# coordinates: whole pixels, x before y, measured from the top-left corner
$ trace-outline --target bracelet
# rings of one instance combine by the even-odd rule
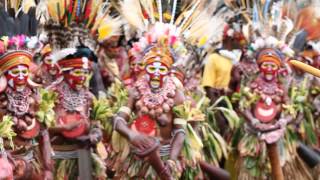
[[[184,119],[180,118],[175,118],[173,124],[176,125],[186,125],[187,123],[188,122]]]
[[[129,116],[130,116],[131,112],[131,109],[129,107],[124,106],[120,107],[120,108],[118,112],[120,112],[124,113]]]
[[[120,116],[116,116],[113,121],[114,121],[113,124],[113,129],[116,130],[117,125],[119,121],[124,122],[122,123],[127,124],[126,120],[122,117]]]
[[[182,133],[185,135],[186,134],[185,129],[178,129],[174,130],[172,134],[172,138],[174,138],[177,134]]]

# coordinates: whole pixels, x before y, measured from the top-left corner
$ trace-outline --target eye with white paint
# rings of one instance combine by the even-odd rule
[[[16,77],[20,75],[22,75],[27,76],[29,72],[28,68],[25,66],[19,66],[21,65],[18,66],[15,68],[8,71],[8,74],[12,76],[12,77]]]
[[[155,74],[158,73],[156,74],[166,75],[168,72],[168,68],[166,66],[162,65],[163,64],[159,62],[155,62],[151,64],[146,67],[147,72],[151,74]]]

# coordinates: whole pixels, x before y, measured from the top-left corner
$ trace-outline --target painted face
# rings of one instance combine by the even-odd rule
[[[145,68],[147,73],[149,76],[149,83],[150,87],[154,89],[161,88],[162,86],[164,77],[168,75],[169,71],[167,67],[163,64],[160,62],[155,62],[148,64]]]
[[[273,81],[277,76],[279,68],[278,65],[273,62],[263,62],[260,66],[260,72],[261,72],[263,76],[266,81]]]
[[[133,61],[130,63],[130,67],[131,71],[134,75],[138,75],[142,70],[143,72],[144,67],[144,63],[141,61]]]
[[[8,85],[15,90],[20,91],[21,91],[26,87],[27,83],[28,76],[29,74],[29,70],[27,66],[23,65],[17,65],[9,70],[6,74],[7,82],[8,80]]]
[[[89,70],[80,68],[76,68],[64,73],[64,77],[71,88],[75,90],[80,90],[85,87],[86,82],[89,76],[90,72]]]
[[[48,57],[47,56],[44,60],[44,63],[45,69],[48,73],[49,72],[50,75],[54,76],[58,74],[59,73],[59,69],[57,64],[52,62],[52,60]]]

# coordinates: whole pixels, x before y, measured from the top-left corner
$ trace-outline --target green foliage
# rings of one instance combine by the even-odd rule
[[[11,148],[14,148],[14,145],[12,139],[17,134],[13,131],[12,126],[14,125],[13,121],[13,117],[8,115],[4,116],[1,122],[0,123],[0,136],[1,140],[3,138],[9,139]],[[0,150],[2,151],[4,150],[3,143],[0,143]]]
[[[215,118],[214,115],[215,113],[220,112],[222,113],[227,120],[229,125],[230,129],[233,130],[239,127],[241,122],[239,117],[237,113],[233,110],[232,104],[230,100],[227,96],[221,96],[213,105],[206,109],[208,110],[206,112],[208,119],[209,117],[208,121],[212,123],[213,122],[211,118]],[[218,104],[222,102],[225,102],[227,106],[228,107],[218,107]],[[213,127],[216,127],[214,124]]]
[[[56,126],[55,125],[55,113],[53,109],[58,96],[55,92],[44,89],[40,89],[40,100],[39,109],[36,113],[37,118],[39,122],[43,123],[48,127]]]

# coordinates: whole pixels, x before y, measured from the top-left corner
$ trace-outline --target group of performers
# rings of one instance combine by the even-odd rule
[[[316,180],[320,178],[320,19],[317,11],[320,4],[317,0],[154,0],[2,0],[0,7],[0,179],[7,180],[46,180],[161,179],[165,180],[182,179],[191,180],[195,179],[284,180]]]

